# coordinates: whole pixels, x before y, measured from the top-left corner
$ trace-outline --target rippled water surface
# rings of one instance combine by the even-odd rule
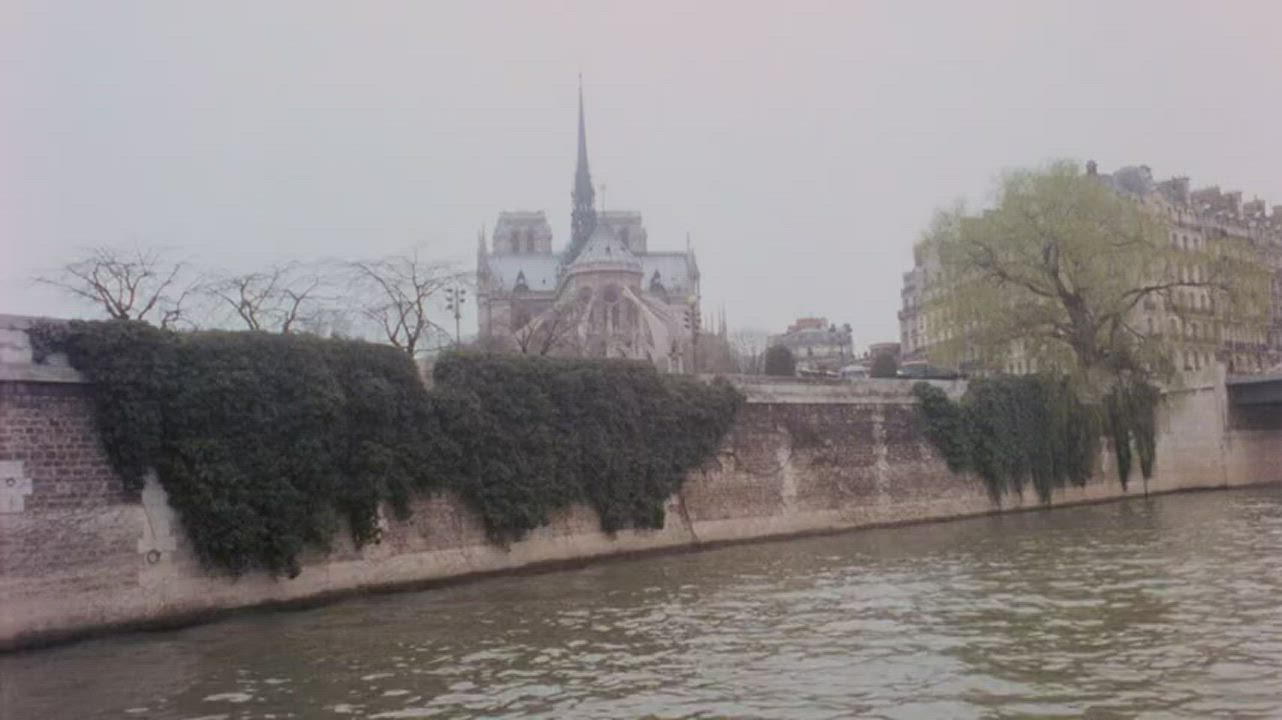
[[[181,631],[133,634],[0,658],[0,717],[19,718],[617,718],[736,717],[791,718],[1282,717],[1282,488],[1194,494],[731,548],[700,553],[607,563],[576,571],[489,580],[449,589],[359,599],[307,611],[258,613]]]

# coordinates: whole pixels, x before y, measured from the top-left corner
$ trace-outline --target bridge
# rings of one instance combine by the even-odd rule
[[[1259,375],[1230,375],[1226,380],[1230,409],[1230,423],[1232,427],[1243,429],[1282,429],[1282,371]]]
[[[1247,405],[1277,405],[1282,404],[1282,371],[1259,375],[1229,375],[1226,381],[1231,401],[1234,405],[1242,406]]]

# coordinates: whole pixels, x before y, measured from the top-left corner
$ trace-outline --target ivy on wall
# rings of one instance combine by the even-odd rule
[[[708,385],[687,377],[660,374],[648,364],[639,362],[568,360],[521,356],[455,354],[438,363],[433,376],[443,395],[457,397],[454,406],[465,407],[464,460],[455,488],[480,512],[493,539],[503,542],[518,538],[529,530],[547,523],[552,513],[575,502],[586,502],[598,512],[604,530],[663,527],[663,502],[678,490],[687,472],[713,457],[729,429],[743,397],[722,379]]]
[[[1042,502],[1049,502],[1054,490],[1070,484],[1082,485],[1090,478],[1099,449],[1101,436],[1108,433],[1116,453],[1120,481],[1125,488],[1131,471],[1132,446],[1139,455],[1144,479],[1151,477],[1155,453],[1155,408],[1160,395],[1154,387],[1140,383],[1118,385],[1099,406],[1083,402],[1066,379],[1042,375],[1002,376],[972,381],[961,401],[954,402],[939,388],[922,381],[913,387],[924,432],[953,472],[973,472],[981,478],[996,501],[1011,491],[1020,494],[1031,484]]]
[[[394,348],[354,341],[249,332],[172,333],[127,320],[44,326],[32,335],[39,354],[61,351],[91,382],[98,427],[107,455],[129,488],[140,489],[146,472],[154,469],[202,561],[238,574],[256,568],[296,575],[304,549],[327,550],[336,531],[346,527],[358,545],[378,539],[378,510],[384,503],[403,519],[414,495],[453,488],[480,514],[493,540],[514,541],[572,503],[587,502],[600,513],[603,530],[663,526],[663,501],[679,488],[686,473],[715,454],[743,399],[723,380],[710,385],[658,373],[648,365],[619,361],[576,361],[455,354],[436,364],[436,390],[425,389],[412,362]]]

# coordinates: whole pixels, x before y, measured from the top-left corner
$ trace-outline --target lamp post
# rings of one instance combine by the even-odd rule
[[[446,299],[446,309],[452,312],[456,325],[456,347],[461,345],[461,333],[460,329],[461,307],[466,301],[466,289],[456,286],[445,289]]]

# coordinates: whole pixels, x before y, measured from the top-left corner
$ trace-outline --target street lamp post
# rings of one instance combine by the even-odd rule
[[[461,307],[466,301],[466,289],[455,286],[446,289],[446,309],[452,312],[456,325],[456,346],[461,346],[461,328],[460,324],[461,314]]]

